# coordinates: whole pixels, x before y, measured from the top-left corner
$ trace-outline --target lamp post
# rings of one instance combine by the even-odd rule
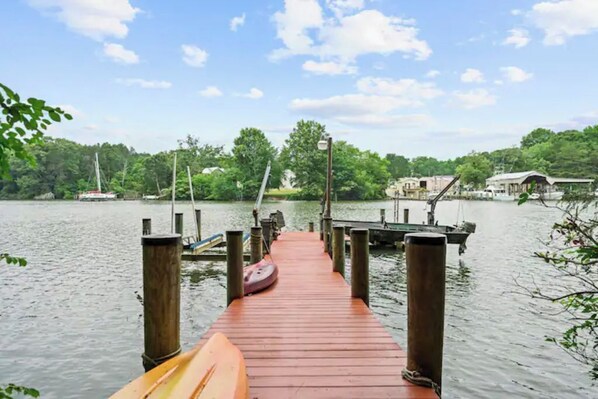
[[[326,182],[325,205],[325,210],[324,217],[331,217],[331,197],[332,175],[332,138],[328,136],[327,140],[320,140],[318,143],[318,150],[327,150],[327,178]]]

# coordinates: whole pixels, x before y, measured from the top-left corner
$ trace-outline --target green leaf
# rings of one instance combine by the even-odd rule
[[[49,111],[49,116],[52,120],[56,122],[60,122],[61,120],[60,116],[57,112],[51,111],[50,113]]]
[[[65,113],[64,116],[67,120],[72,120],[73,118],[71,114]]]

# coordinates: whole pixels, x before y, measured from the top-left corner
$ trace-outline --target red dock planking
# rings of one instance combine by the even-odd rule
[[[200,344],[216,332],[222,332],[241,350],[246,360],[250,387],[250,397],[262,399],[271,398],[438,398],[432,389],[414,386],[401,378],[401,371],[406,361],[406,355],[361,300],[350,298],[350,288],[340,274],[332,272],[332,261],[323,251],[318,233],[285,232],[272,244],[272,258],[279,268],[278,283],[265,292],[234,301],[217,320],[203,338]]]

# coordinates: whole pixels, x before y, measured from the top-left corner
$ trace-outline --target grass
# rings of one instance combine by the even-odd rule
[[[299,189],[293,188],[281,188],[277,189],[271,189],[267,191],[264,195],[264,197],[269,198],[286,198],[291,195],[296,193],[300,190]]]

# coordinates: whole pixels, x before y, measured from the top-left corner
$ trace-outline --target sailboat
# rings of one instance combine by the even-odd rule
[[[102,192],[101,187],[100,167],[99,166],[98,153],[95,153],[95,168],[97,184],[97,190],[88,191],[84,193],[81,193],[78,197],[80,201],[101,201],[116,200],[116,194],[111,192]]]

